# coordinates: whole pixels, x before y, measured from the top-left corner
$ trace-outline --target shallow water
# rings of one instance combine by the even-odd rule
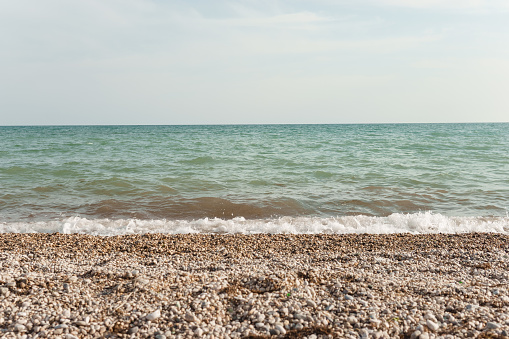
[[[371,125],[245,125],[211,126],[110,126],[0,127],[0,231],[56,231],[93,233],[93,228],[102,225],[113,233],[133,231],[117,227],[130,222],[138,223],[133,232],[286,232],[303,233],[326,232],[398,232],[404,229],[411,232],[434,232],[441,227],[427,224],[427,216],[436,216],[449,231],[485,230],[504,232],[508,230],[507,210],[509,206],[509,124],[393,124]],[[350,217],[361,223],[360,227],[341,227],[335,220]],[[422,226],[412,228],[406,221],[388,222],[390,216],[411,220]],[[70,220],[78,220],[78,226],[64,227]],[[490,228],[485,220],[495,221],[498,226]],[[225,224],[216,229],[214,223]]]

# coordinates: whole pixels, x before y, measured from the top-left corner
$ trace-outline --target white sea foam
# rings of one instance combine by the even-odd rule
[[[57,232],[67,234],[76,233],[107,236],[130,234],[159,233],[172,234],[201,233],[214,233],[218,234],[231,233],[252,234],[261,233],[316,234],[320,233],[333,234],[364,233],[377,234],[404,233],[423,234],[446,233],[491,232],[509,234],[509,217],[451,217],[427,212],[411,214],[393,214],[387,217],[349,216],[324,218],[300,217],[283,217],[275,219],[252,219],[236,218],[228,220],[221,219],[175,220],[148,220],[126,219],[115,220],[105,219],[98,219],[90,220],[85,218],[73,217],[57,221],[41,222],[6,222],[0,223],[0,233],[52,233]]]

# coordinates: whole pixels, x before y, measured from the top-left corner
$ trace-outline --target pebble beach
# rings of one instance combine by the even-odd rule
[[[203,234],[168,235],[154,234],[103,237],[73,234],[0,234],[0,337],[7,338],[276,338],[509,338],[509,236],[491,233],[413,235],[409,234],[370,235],[366,234],[337,235]]]

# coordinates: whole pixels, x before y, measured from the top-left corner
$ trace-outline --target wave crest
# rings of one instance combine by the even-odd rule
[[[69,234],[74,233],[106,236],[153,233],[176,234],[203,233],[228,234],[238,233],[245,234],[267,233],[272,234],[340,234],[361,233],[376,234],[409,233],[418,234],[488,232],[509,234],[509,217],[450,217],[429,212],[410,214],[392,214],[386,217],[376,217],[360,215],[324,218],[312,217],[288,217],[261,219],[246,219],[242,217],[237,217],[232,219],[210,218],[191,220],[176,220],[104,219],[89,219],[78,217],[72,217],[59,220],[43,222],[20,222],[0,223],[0,233],[60,233]]]

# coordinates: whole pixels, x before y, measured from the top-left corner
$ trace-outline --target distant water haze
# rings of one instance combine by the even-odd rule
[[[84,126],[0,127],[0,232],[74,232],[108,234],[155,232],[183,233],[198,232],[346,233],[351,232],[446,232],[479,231],[509,232],[507,209],[509,205],[509,124],[376,124],[354,125],[220,125],[198,126]]]

